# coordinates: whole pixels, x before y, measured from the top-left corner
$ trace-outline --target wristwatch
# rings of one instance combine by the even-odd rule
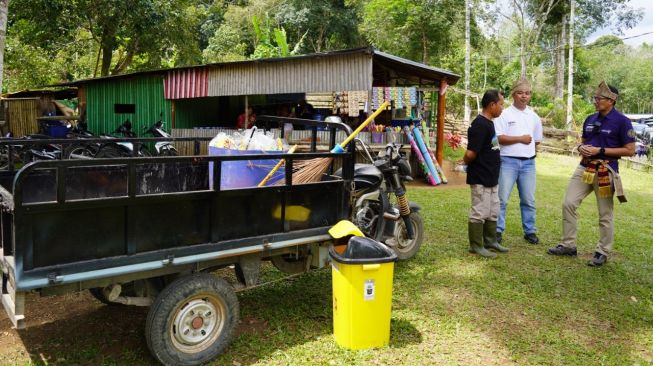
[[[601,147],[599,153],[601,155],[605,155],[605,148],[603,147]]]

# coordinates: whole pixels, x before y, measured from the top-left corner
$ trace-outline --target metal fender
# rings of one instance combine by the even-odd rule
[[[421,210],[421,206],[414,202],[409,202],[409,205],[411,212],[419,212]]]

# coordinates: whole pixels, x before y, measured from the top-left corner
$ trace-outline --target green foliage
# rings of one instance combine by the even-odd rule
[[[222,62],[243,60],[246,59],[246,54],[248,47],[244,42],[241,36],[236,29],[224,24],[218,28],[213,36],[209,39],[207,47],[203,50],[203,62],[209,63],[214,62]]]
[[[173,63],[178,64],[196,63],[199,59],[200,52],[195,32],[200,26],[205,13],[197,11],[193,6],[193,0],[137,0],[128,2],[108,0],[15,0],[10,3],[9,20],[11,29],[20,22],[21,38],[25,44],[42,49],[49,57],[57,55],[60,50],[67,49],[80,33],[89,34],[96,43],[95,51],[98,56],[99,65],[93,70],[93,74],[108,75],[122,72],[129,69],[135,59],[141,60],[141,65],[134,65],[135,69],[160,67],[164,59],[171,55],[176,58]]]
[[[409,0],[370,0],[365,4],[364,9],[363,21],[360,27],[361,32],[370,43],[380,49],[404,57],[429,64],[439,64],[442,59],[449,54],[456,40],[459,46],[464,40],[464,23],[464,2],[455,0],[447,0],[434,2],[426,0],[413,1]],[[479,32],[475,26],[474,31]]]
[[[32,88],[56,82],[138,70],[265,57],[275,57],[356,47],[370,44],[386,52],[464,75],[464,2],[459,0],[331,0],[317,1],[295,0],[249,0],[227,1],[201,0],[136,0],[132,1],[94,0],[12,0],[10,4],[4,90]],[[599,81],[604,79],[618,87],[622,94],[617,108],[627,112],[653,112],[653,74],[649,71],[653,60],[652,46],[632,48],[613,36],[601,37],[589,48],[577,48],[574,64],[574,95],[578,95],[581,104],[575,114],[589,110],[588,101]],[[508,93],[511,84],[520,74],[520,32],[513,15],[499,16],[492,7],[493,0],[472,0],[470,90],[480,94],[488,88],[498,88]],[[552,100],[555,70],[554,53],[541,51],[555,47],[562,20],[569,10],[567,1],[558,1],[547,18],[539,41],[528,46],[533,52],[527,69],[534,86],[533,105],[551,117],[553,126],[564,122],[564,103]],[[622,30],[631,27],[642,16],[624,0],[577,0],[577,44],[581,44],[586,35],[600,25],[611,24]],[[461,117],[463,105],[460,94],[449,93],[448,111]],[[522,2],[531,26],[542,0]],[[499,29],[493,33],[486,29]]]
[[[455,162],[463,159],[464,154],[465,152],[465,148],[461,147],[459,147],[455,149],[452,148],[447,144],[444,145],[443,153],[444,159],[449,160]]]
[[[250,57],[254,59],[259,58],[284,57],[296,54],[297,50],[301,47],[302,37],[297,44],[291,53],[288,44],[286,32],[283,28],[272,28],[268,17],[266,16],[262,21],[257,16],[253,16],[252,21],[253,26],[256,37],[256,46],[253,53]]]
[[[365,44],[358,31],[358,25],[360,21],[360,14],[358,5],[355,1],[331,0],[312,1],[300,0],[280,0],[270,15],[274,14],[275,21],[288,32],[288,44],[301,44],[296,52],[309,53],[356,47]]]
[[[567,104],[566,100],[556,100],[549,102],[545,105],[541,105],[536,108],[537,113],[542,117],[545,122],[552,127],[560,129],[566,129]],[[573,100],[573,105],[572,118],[573,122],[572,130],[579,132],[585,119],[591,114],[595,113],[595,109],[592,103],[588,101],[580,95],[574,95]]]

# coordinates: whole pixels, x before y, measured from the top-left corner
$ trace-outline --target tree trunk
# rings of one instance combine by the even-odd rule
[[[132,63],[134,57],[138,50],[138,41],[134,40],[130,45],[124,58],[120,58],[111,73],[113,75],[122,74],[128,66]]]
[[[574,24],[575,0],[570,0],[570,9],[569,42],[568,71],[568,88],[567,103],[566,130],[571,131],[573,127],[573,90],[574,68]]]
[[[112,44],[103,44],[102,47],[102,57],[101,72],[101,76],[108,76],[112,58],[113,48]]]
[[[423,64],[427,64],[427,39],[424,28],[422,31],[422,62]]]
[[[556,41],[555,66],[555,73],[554,93],[553,95],[554,99],[562,99],[564,95],[565,67],[565,62],[566,26],[567,19],[565,15],[562,21],[561,28]]]
[[[471,15],[470,4],[470,0],[465,0],[465,62],[464,69],[465,67],[464,84],[465,89],[464,104],[464,120],[463,120],[465,129],[470,125],[471,113],[469,102],[470,69],[470,57],[471,51],[470,38],[470,21]]]
[[[101,72],[101,76],[108,76],[110,70],[113,53],[116,43],[115,38],[115,34],[112,29],[105,28],[102,33],[101,40],[100,48],[102,51]]]
[[[4,62],[4,53],[6,37],[7,21],[8,8],[9,0],[0,0],[0,93],[2,90],[3,84]]]

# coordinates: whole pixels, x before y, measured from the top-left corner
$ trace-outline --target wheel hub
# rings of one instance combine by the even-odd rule
[[[204,299],[196,299],[191,301],[182,309],[178,312],[174,320],[174,337],[181,344],[189,346],[197,345],[205,341],[210,338],[216,328],[218,321],[216,318],[217,310],[215,306],[210,302]]]
[[[405,223],[402,221],[397,223],[395,234],[395,238],[397,239],[397,246],[399,250],[404,249],[412,246],[413,243],[415,239],[410,239],[407,234]]]
[[[194,329],[200,329],[202,326],[204,322],[203,318],[201,317],[196,317],[196,318],[192,320],[191,325],[193,328]]]

